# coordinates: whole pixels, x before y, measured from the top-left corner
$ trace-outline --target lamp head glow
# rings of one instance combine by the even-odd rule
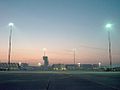
[[[43,51],[46,51],[48,49],[44,48],[43,47]]]
[[[21,66],[21,64],[23,63],[19,62],[19,66]]]
[[[38,66],[41,66],[41,63],[38,63]]]
[[[9,23],[9,26],[12,27],[14,26],[14,23]]]
[[[78,64],[79,68],[81,64],[79,62]]]
[[[111,28],[112,26],[112,24],[108,24],[107,23],[106,28]]]
[[[98,64],[101,65],[100,61]]]
[[[73,51],[76,51],[76,48],[73,48]]]

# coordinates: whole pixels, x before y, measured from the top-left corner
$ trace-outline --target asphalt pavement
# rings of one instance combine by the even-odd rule
[[[0,72],[0,90],[120,90],[120,73],[108,73],[104,72],[100,73],[96,72],[89,72],[91,73],[85,72],[52,72]]]

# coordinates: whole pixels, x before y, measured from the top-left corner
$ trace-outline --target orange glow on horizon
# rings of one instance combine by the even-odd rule
[[[40,62],[42,65],[43,63],[43,59],[42,61],[43,54],[42,50],[38,49],[13,49],[12,51],[11,58],[11,62],[21,62],[28,63],[36,65]],[[76,50],[76,63],[96,63],[100,62],[105,63],[109,63],[108,56],[107,58],[107,54],[105,51],[104,53],[102,52],[97,53],[96,51],[93,51],[82,49],[80,51]],[[57,63],[68,64],[66,63],[70,64],[73,64],[74,57],[74,53],[73,51],[57,50],[51,50],[51,49],[47,51],[47,53],[50,65],[51,64]],[[1,49],[2,50],[0,54],[0,58],[1,56],[0,61],[3,62],[7,62],[7,50]]]

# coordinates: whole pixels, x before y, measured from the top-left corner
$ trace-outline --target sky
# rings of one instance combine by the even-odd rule
[[[103,64],[109,64],[108,51],[108,34],[106,29],[105,26],[108,22],[112,24],[112,28],[110,32],[111,33],[112,51],[112,60],[113,64],[120,64],[120,47],[119,49],[120,43],[120,7],[120,0],[0,0],[0,62],[7,62],[8,50],[8,38],[10,32],[8,24],[13,21],[14,25],[12,36],[12,47],[11,62],[23,62],[28,63],[32,65],[37,65],[38,62],[43,63],[42,57],[43,55],[43,48],[46,48],[46,55],[48,56],[50,64],[59,63],[67,63],[72,64],[74,61],[74,48],[76,49],[75,51],[76,63],[97,63],[101,62]]]

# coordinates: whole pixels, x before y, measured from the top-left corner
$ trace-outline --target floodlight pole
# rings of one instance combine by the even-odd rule
[[[10,70],[11,57],[11,44],[12,32],[12,28],[14,27],[10,26],[9,25],[10,29],[9,40],[9,44],[8,57],[8,70]]]
[[[75,56],[76,53],[74,48],[74,63],[75,65],[76,56],[75,58],[76,54]]]
[[[46,56],[46,48],[43,48],[43,55]]]
[[[109,49],[109,57],[110,63],[110,67],[112,67],[112,60],[111,47],[111,40],[110,35],[110,31],[108,31],[108,37]]]
[[[45,53],[45,49],[44,52],[44,57],[46,54]]]

